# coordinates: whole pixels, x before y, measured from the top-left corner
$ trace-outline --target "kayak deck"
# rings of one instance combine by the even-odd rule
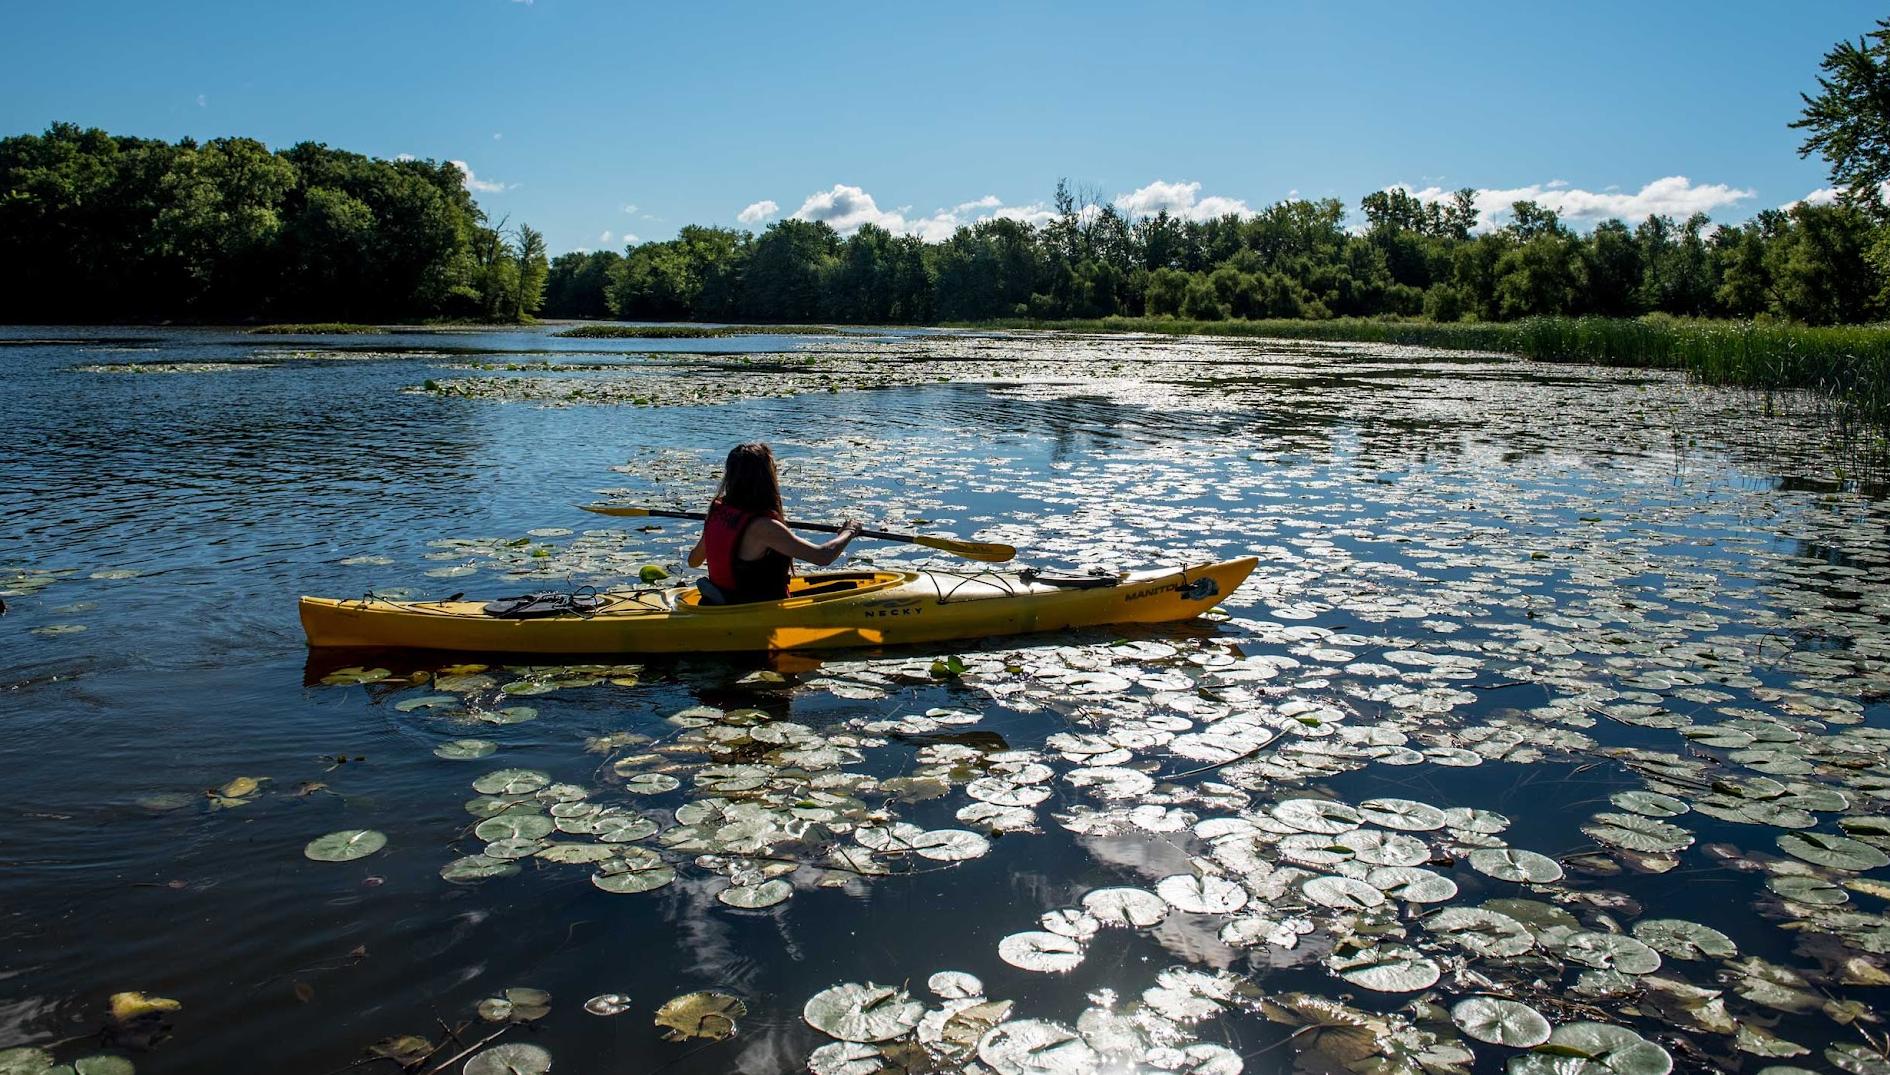
[[[785,600],[726,606],[704,605],[694,587],[646,588],[605,593],[594,612],[521,619],[490,617],[478,601],[404,602],[368,597],[353,599],[302,597],[299,612],[309,646],[410,648],[497,653],[613,654],[780,650],[872,646],[986,637],[1116,623],[1177,621],[1195,617],[1231,594],[1251,573],[1258,561],[1250,558],[1131,574],[1106,585],[1075,588],[1012,573],[916,571],[841,572],[794,577]]]

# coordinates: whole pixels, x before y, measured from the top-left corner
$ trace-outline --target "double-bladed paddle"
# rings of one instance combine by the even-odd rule
[[[999,543],[976,542],[936,536],[907,534],[863,529],[857,532],[860,537],[876,540],[919,545],[977,561],[998,563],[1012,561],[1016,555],[1015,547]],[[654,517],[684,519],[701,521],[707,519],[707,514],[612,504],[583,505],[585,510],[602,515],[622,517]],[[830,524],[784,520],[783,525],[794,529],[839,534],[841,527]]]

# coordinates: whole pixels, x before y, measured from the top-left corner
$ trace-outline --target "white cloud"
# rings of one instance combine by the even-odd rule
[[[397,161],[413,161],[418,158],[412,153],[397,153],[394,159]]]
[[[737,220],[744,224],[754,224],[778,214],[779,208],[778,204],[772,200],[764,199],[747,206],[737,214]]]
[[[1159,179],[1130,193],[1118,195],[1114,204],[1131,218],[1152,216],[1165,210],[1171,216],[1187,220],[1204,221],[1227,215],[1250,216],[1255,212],[1242,200],[1220,196],[1200,197],[1201,182],[1167,182]]]
[[[1711,213],[1755,197],[1755,191],[1718,183],[1696,184],[1684,176],[1671,176],[1653,180],[1631,194],[1613,188],[1597,192],[1576,188],[1560,180],[1514,188],[1477,188],[1475,201],[1480,213],[1479,229],[1489,230],[1509,220],[1511,204],[1518,201],[1533,201],[1556,212],[1565,222],[1576,226],[1591,225],[1605,219],[1616,218],[1632,222],[1657,214],[1684,220],[1696,212]],[[1418,191],[1403,185],[1397,187],[1427,202],[1448,200],[1455,193],[1433,185]]]
[[[888,210],[881,209],[872,195],[857,186],[837,184],[831,189],[809,195],[792,217],[796,219],[825,221],[842,235],[850,235],[869,222],[896,234],[915,235],[930,243],[947,240],[958,228],[990,219],[1005,218],[1041,225],[1054,217],[1054,212],[1040,203],[1006,207],[994,194],[924,215],[912,215],[910,205]]]
[[[891,230],[904,230],[905,220],[899,213],[880,211],[874,198],[860,187],[837,184],[830,190],[809,195],[794,215],[796,219],[824,221],[842,234],[850,234],[869,222]]]
[[[1837,204],[1841,200],[1846,188],[1834,186],[1814,190],[1808,193],[1802,198],[1786,203],[1778,208],[1782,210],[1789,210],[1800,203],[1815,206],[1825,206]],[[1890,180],[1879,185],[1879,198],[1890,203]]]
[[[635,214],[638,210],[639,207],[633,203],[627,203],[622,206],[622,211],[626,214]]]
[[[606,229],[600,234],[599,243],[608,244],[613,240],[613,231]]]
[[[493,140],[497,141],[502,140],[503,136],[503,132],[494,132],[492,136]]]
[[[634,245],[641,241],[638,235],[628,232],[624,232],[619,238],[621,244]]]
[[[484,180],[477,178],[472,168],[465,162],[461,160],[453,160],[449,162],[461,171],[467,189],[482,193],[496,193],[505,191],[512,186],[501,182]]]
[[[207,108],[207,95],[203,94],[198,94],[196,97],[196,105],[200,108]]]

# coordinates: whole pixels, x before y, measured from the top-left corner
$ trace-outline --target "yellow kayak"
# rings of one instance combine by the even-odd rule
[[[890,645],[988,637],[1105,624],[1179,621],[1195,617],[1226,598],[1250,575],[1258,561],[1251,557],[1218,563],[1162,569],[1105,579],[1059,579],[1027,573],[899,571],[829,573],[795,577],[786,600],[726,606],[706,605],[694,588],[641,589],[604,593],[593,611],[528,618],[500,618],[475,601],[418,602],[302,597],[299,612],[309,645],[316,647],[391,647],[498,653],[597,654],[783,650]]]

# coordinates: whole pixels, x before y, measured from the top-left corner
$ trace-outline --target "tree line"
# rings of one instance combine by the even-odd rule
[[[522,321],[541,308],[549,274],[544,237],[530,227],[491,223],[471,198],[459,165],[428,160],[381,160],[308,142],[275,152],[246,137],[169,143],[56,123],[43,134],[0,139],[0,258],[17,270],[0,294],[0,319],[15,322],[318,317],[369,321],[432,318]]]
[[[1368,194],[1359,204],[1363,226],[1351,227],[1338,199],[1282,201],[1251,215],[1192,221],[1164,213],[1131,220],[1110,204],[1079,198],[1060,184],[1052,217],[1042,226],[1001,218],[963,226],[943,242],[929,243],[869,225],[844,238],[823,222],[787,219],[760,232],[689,225],[673,240],[635,244],[624,250],[564,254],[552,262],[545,309],[547,316],[668,320],[881,323],[1162,316],[1195,320],[1415,316],[1443,322],[1586,314],[1627,317],[1657,312],[1686,317],[1772,317],[1814,324],[1861,322],[1884,316],[1886,279],[1871,251],[1887,237],[1865,208],[1845,203],[1767,210],[1741,225],[1717,227],[1704,215],[1604,221],[1582,235],[1541,204],[1517,202],[1502,226],[1482,231],[1472,191],[1438,203],[1395,189]]]

